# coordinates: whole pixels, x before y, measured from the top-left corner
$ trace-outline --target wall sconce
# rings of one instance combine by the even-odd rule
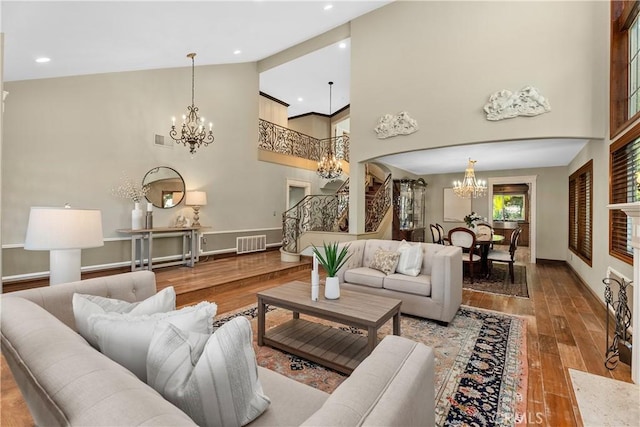
[[[31,207],[24,247],[27,250],[50,250],[50,285],[78,281],[80,280],[81,254],[81,249],[104,246],[103,234],[100,210],[72,209],[68,207],[63,208],[43,207]]]
[[[207,203],[207,197],[206,192],[202,191],[188,191],[186,194],[186,200],[185,204],[188,206],[192,206],[194,212],[193,223],[193,227],[198,227],[202,224],[199,223],[199,210],[201,206],[205,206]]]

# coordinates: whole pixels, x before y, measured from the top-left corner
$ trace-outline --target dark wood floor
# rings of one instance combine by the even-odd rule
[[[529,425],[567,426],[582,425],[575,401],[568,372],[569,368],[630,382],[630,368],[622,363],[612,372],[603,366],[605,343],[605,310],[593,295],[580,283],[565,263],[548,263],[526,264],[530,298],[509,297],[464,290],[463,304],[522,316],[527,320],[528,382],[527,405],[527,420]],[[199,299],[207,299],[218,303],[218,313],[222,313],[255,303],[257,292],[291,280],[309,280],[308,264],[292,265],[280,262],[278,251],[202,262],[194,268],[175,267],[155,270],[159,289],[172,285],[184,296],[178,298],[178,305],[187,305]],[[34,425],[3,358],[1,368],[0,426],[23,426]],[[293,271],[288,271],[286,267],[293,267]]]

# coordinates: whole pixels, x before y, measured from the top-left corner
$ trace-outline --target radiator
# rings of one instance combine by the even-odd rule
[[[264,251],[266,250],[266,235],[256,235],[252,236],[245,236],[236,238],[236,248],[237,254],[249,253],[253,252]]]

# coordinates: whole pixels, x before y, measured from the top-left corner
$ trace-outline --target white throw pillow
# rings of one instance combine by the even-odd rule
[[[72,307],[77,331],[93,346],[97,348],[94,335],[89,328],[88,317],[94,314],[103,314],[112,312],[117,313],[128,313],[132,315],[142,315],[166,312],[175,310],[176,306],[176,296],[174,288],[171,286],[160,291],[154,295],[142,301],[133,303],[125,301],[93,295],[74,293],[72,299]]]
[[[93,332],[100,351],[108,357],[133,372],[137,377],[146,382],[146,361],[148,349],[156,326],[163,321],[171,323],[184,330],[210,335],[213,331],[213,319],[216,314],[217,308],[216,303],[202,302],[197,305],[165,313],[158,313],[150,315],[134,316],[127,314],[116,313],[104,314],[95,314],[89,317],[89,327]]]
[[[398,247],[398,251],[400,255],[396,271],[401,274],[412,276],[418,276],[421,270],[423,257],[423,251],[420,243],[411,244],[403,240]]]
[[[188,415],[200,426],[244,426],[260,416],[270,404],[269,398],[265,396],[258,376],[256,357],[253,349],[251,324],[247,318],[239,316],[225,323],[210,336],[185,332],[174,326],[163,322],[156,330],[150,344],[147,360],[147,370],[148,384]]]

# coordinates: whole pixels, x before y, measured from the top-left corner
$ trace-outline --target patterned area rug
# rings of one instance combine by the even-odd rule
[[[526,325],[523,319],[505,314],[463,306],[449,325],[445,327],[429,320],[403,315],[401,327],[403,336],[433,347],[435,356],[436,425],[512,426],[526,421],[527,357],[526,352]],[[233,317],[241,315],[248,317],[252,322],[256,354],[259,365],[278,372],[295,380],[330,393],[343,382],[346,376],[311,362],[266,346],[260,347],[256,346],[257,318],[257,307],[250,306],[243,309],[222,315],[215,319],[215,326],[219,326]],[[284,309],[269,307],[266,319],[266,329],[290,319],[291,313]],[[327,321],[316,319],[314,320],[360,334],[360,330],[341,326]],[[391,321],[379,330],[379,338],[391,333]]]
[[[508,264],[502,264],[494,263],[492,270],[488,277],[476,277],[473,284],[466,272],[463,281],[463,288],[468,289],[485,292],[529,298],[526,276],[526,267],[523,265],[514,264],[514,283],[511,283],[509,276],[508,268]]]

